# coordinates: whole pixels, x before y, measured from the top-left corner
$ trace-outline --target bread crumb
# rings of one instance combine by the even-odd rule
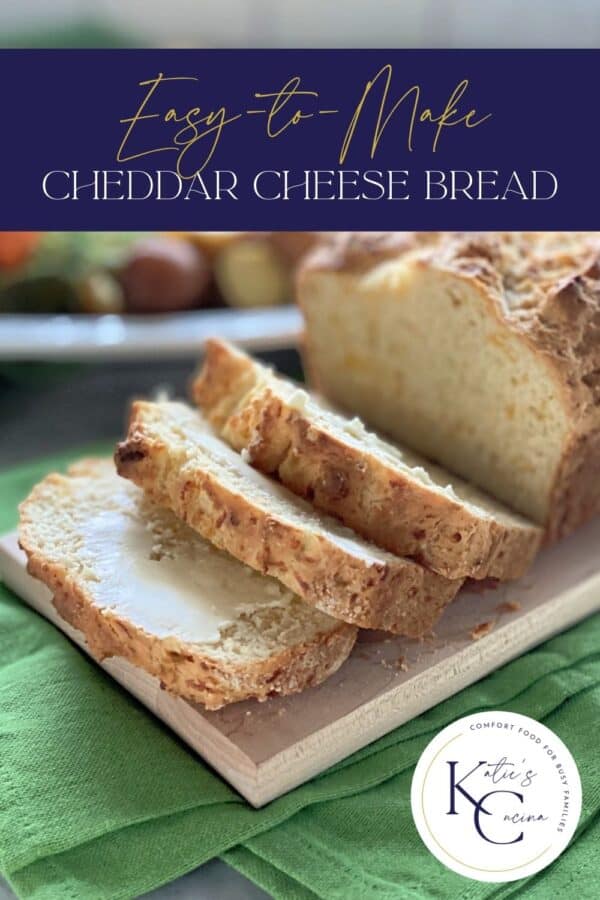
[[[400,656],[395,660],[390,661],[384,660],[381,661],[381,665],[385,668],[389,670],[393,670],[397,672],[401,671],[404,672],[408,671],[408,664],[407,664],[404,656]]]
[[[301,412],[305,411],[307,404],[309,400],[309,396],[307,392],[301,389],[296,389],[289,398],[288,403],[291,407]]]
[[[355,417],[345,424],[344,429],[345,432],[350,435],[357,438],[364,438],[368,434],[364,425],[360,418]]]
[[[494,626],[494,623],[490,621],[481,622],[470,631],[470,636],[472,640],[478,640],[490,633]]]
[[[496,611],[500,613],[506,613],[519,611],[522,608],[520,603],[517,601],[505,601],[496,606]]]

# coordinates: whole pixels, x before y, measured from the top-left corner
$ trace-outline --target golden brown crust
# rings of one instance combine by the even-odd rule
[[[236,664],[202,653],[197,646],[170,638],[168,642],[148,633],[126,618],[95,604],[89,593],[77,579],[77,574],[48,559],[30,535],[30,526],[40,494],[50,485],[59,493],[64,484],[64,476],[52,474],[35,487],[29,497],[20,507],[19,543],[28,558],[28,572],[47,585],[53,595],[53,602],[60,616],[83,634],[92,656],[99,661],[115,656],[124,658],[158,678],[163,688],[173,694],[204,705],[207,709],[216,709],[230,703],[252,698],[264,700],[271,696],[292,694],[320,683],[336,671],[349,655],[356,638],[356,629],[341,622],[337,628],[317,633],[314,638],[250,665],[246,662]],[[97,461],[89,460],[75,466],[70,471],[77,475],[93,474],[97,469]]]
[[[598,452],[600,441],[600,232],[431,233],[427,238],[420,232],[370,235],[340,235],[337,241],[321,247],[307,258],[298,273],[299,283],[304,283],[314,271],[361,273],[386,260],[408,255],[416,265],[440,270],[467,281],[482,292],[489,301],[496,317],[544,357],[551,376],[559,387],[572,430],[551,490],[550,511],[545,525],[547,540],[557,540],[600,511],[600,486]]]
[[[568,534],[600,512],[600,430],[573,436],[571,444],[564,453],[558,475],[555,481],[551,503],[551,514],[546,529],[546,539],[551,542]]]
[[[321,242],[302,262],[299,272],[299,277],[303,277],[306,272],[315,271],[339,271],[356,273],[368,270],[379,263],[419,249],[430,244],[435,245],[440,233],[436,232],[341,232],[331,235],[329,240]]]
[[[275,577],[309,603],[334,617],[361,627],[381,629],[417,638],[428,632],[460,588],[461,581],[447,579],[409,560],[397,558],[388,561],[364,558],[323,535],[302,527],[269,512],[251,498],[231,490],[206,468],[190,465],[156,437],[144,422],[144,403],[134,403],[127,439],[118,445],[115,456],[117,471],[141,487],[158,503],[169,508],[204,537],[258,571]]]
[[[219,434],[238,451],[244,450],[250,463],[267,474],[276,474],[285,485],[327,513],[332,514],[367,539],[397,555],[413,557],[448,578],[516,578],[523,574],[535,555],[540,542],[540,531],[533,526],[504,524],[491,517],[480,516],[466,506],[410,476],[401,469],[340,439],[291,405],[273,377],[265,382],[264,370],[247,357],[219,340],[207,341],[203,370],[193,384],[193,396]]]

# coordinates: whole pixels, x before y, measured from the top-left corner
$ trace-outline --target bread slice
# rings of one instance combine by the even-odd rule
[[[156,506],[142,492],[116,475],[112,462],[94,460],[75,465],[67,476],[53,474],[37,485],[21,507],[20,542],[27,555],[29,573],[43,581],[54,594],[54,604],[62,617],[83,633],[92,654],[98,659],[120,655],[160,679],[164,689],[213,709],[238,700],[293,693],[322,681],[340,667],[354,644],[356,630],[311,607],[271,578],[259,575],[213,547],[169,512]]]
[[[218,433],[251,464],[263,472],[277,475],[283,484],[324,511],[335,516],[365,538],[397,555],[414,557],[433,570],[450,578],[516,578],[523,574],[534,557],[541,539],[541,530],[450,473],[367,432],[361,422],[337,415],[307,393],[225,342],[213,339],[207,342],[203,369],[193,384],[193,397]]]
[[[383,629],[410,636],[420,636],[428,631],[457,591],[461,582],[444,578],[410,560],[398,557],[367,543],[334,520],[322,514],[275,481],[256,471],[214,433],[201,414],[182,404],[137,402],[133,406],[127,439],[118,446],[115,457],[118,472],[143,488],[155,501],[170,508],[206,538],[258,571],[274,576],[308,602],[339,619],[368,628]]]
[[[557,539],[600,511],[600,233],[453,233],[341,236],[336,246],[325,247],[307,260],[298,278],[298,297],[306,319],[306,360],[311,379],[328,399],[478,485],[545,528],[548,539]]]

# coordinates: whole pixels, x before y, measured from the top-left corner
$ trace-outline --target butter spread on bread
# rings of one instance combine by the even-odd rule
[[[343,663],[355,642],[356,630],[313,608],[273,579],[262,576],[210,545],[169,511],[158,507],[133,485],[118,477],[111,462],[94,460],[75,465],[67,476],[52,474],[35,487],[21,507],[19,540],[28,557],[28,571],[49,586],[59,614],[84,635],[91,653],[99,660],[112,656],[122,657],[160,679],[163,686],[176,695],[205,704],[210,710],[237,700],[292,693],[322,681]]]
[[[273,576],[311,604],[341,620],[364,627],[382,629],[414,637],[427,633],[460,588],[461,579],[448,579],[408,559],[394,555],[367,542],[251,466],[216,435],[202,415],[183,404],[136,402],[133,406],[126,440],[118,446],[115,457],[118,472],[144,489],[158,504],[167,506],[204,537],[258,571]]]

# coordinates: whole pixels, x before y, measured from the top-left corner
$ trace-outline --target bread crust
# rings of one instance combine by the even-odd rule
[[[408,232],[371,235],[341,235],[337,241],[320,247],[306,258],[298,272],[297,283],[300,302],[311,273],[322,271],[342,272],[350,277],[385,261],[407,255],[415,265],[443,272],[468,283],[480,293],[495,319],[525,342],[545,363],[549,376],[558,389],[571,430],[549,491],[547,519],[544,523],[546,541],[554,541],[566,535],[600,511],[600,232],[485,233],[439,232],[428,234]],[[317,367],[312,364],[308,347],[308,367],[318,383]]]
[[[144,411],[152,405],[138,402],[133,404],[127,439],[118,445],[115,455],[117,472],[140,486],[158,503],[169,508],[204,537],[258,571],[275,577],[309,603],[336,618],[361,627],[386,630],[411,637],[420,637],[429,632],[447,604],[454,598],[463,581],[447,579],[409,560],[393,556],[388,559],[362,558],[321,534],[306,529],[267,511],[249,497],[230,489],[205,467],[195,466],[158,438],[145,420]]]
[[[86,589],[66,567],[48,559],[32,537],[30,528],[40,496],[51,486],[58,496],[65,490],[65,476],[51,474],[34,488],[29,497],[20,506],[19,544],[28,557],[28,573],[43,582],[53,594],[53,603],[60,616],[84,635],[91,655],[98,661],[117,656],[125,659],[159,679],[162,688],[175,695],[203,705],[212,711],[227,704],[247,699],[264,700],[271,696],[292,694],[320,683],[336,671],[348,656],[354,644],[357,632],[354,627],[340,622],[337,628],[317,633],[314,638],[254,663],[231,664],[201,652],[196,645],[171,637],[165,640],[148,633],[128,619],[96,604]],[[73,474],[94,474],[97,463],[92,459],[72,468]]]
[[[477,515],[474,511],[370,453],[344,441],[293,406],[274,378],[265,379],[265,369],[220,340],[209,340],[206,345],[203,368],[191,387],[194,399],[223,438],[238,451],[243,450],[249,462],[264,473],[277,475],[283,484],[324,511],[335,516],[365,538],[397,555],[411,557],[448,578],[493,578],[505,580],[523,575],[539,548],[541,533],[534,525],[506,525],[493,518]]]

